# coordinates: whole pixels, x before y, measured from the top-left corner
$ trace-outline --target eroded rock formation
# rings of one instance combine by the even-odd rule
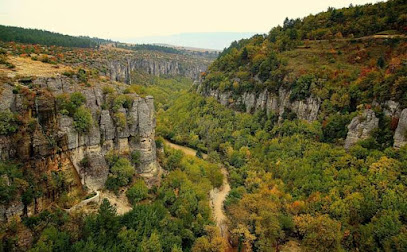
[[[347,136],[345,142],[345,148],[347,149],[357,142],[357,141],[365,139],[369,137],[372,130],[378,127],[379,125],[379,120],[376,116],[373,110],[369,109],[367,109],[363,111],[362,115],[357,116],[353,118],[351,122],[348,126],[348,131]]]
[[[155,123],[153,97],[149,96],[143,98],[135,94],[127,94],[132,102],[127,108],[121,107],[116,111],[109,109],[107,97],[103,92],[103,87],[109,85],[120,94],[125,88],[125,84],[107,84],[97,83],[90,87],[80,84],[74,79],[61,76],[54,78],[36,78],[27,88],[22,84],[20,92],[15,92],[16,87],[12,84],[3,84],[0,96],[0,111],[9,111],[20,117],[21,123],[17,132],[5,135],[0,135],[0,159],[5,160],[19,160],[35,172],[41,173],[51,170],[74,169],[79,177],[76,184],[83,185],[92,190],[98,190],[103,187],[109,173],[109,169],[104,157],[107,152],[113,150],[123,154],[129,154],[134,151],[140,151],[140,165],[135,169],[138,174],[148,177],[154,176],[158,168],[156,161],[156,150],[154,138],[155,132]],[[58,110],[55,96],[65,93],[70,94],[78,91],[86,97],[86,106],[92,114],[93,123],[88,132],[82,134],[76,130],[74,124],[74,119]],[[17,202],[0,211],[7,215],[21,210],[21,206]],[[89,166],[85,170],[79,162],[86,156],[89,160]],[[125,123],[118,124],[115,113],[121,113],[125,118]]]
[[[201,62],[187,62],[183,60],[161,58],[142,58],[131,57],[124,59],[111,61],[107,62],[110,78],[112,80],[126,83],[131,84],[131,75],[133,71],[140,71],[156,76],[178,76],[178,75],[186,77],[193,79],[198,79],[200,73],[205,71],[207,68],[209,63]]]
[[[266,110],[268,114],[273,113],[278,115],[281,119],[285,111],[290,111],[295,113],[299,119],[310,121],[316,120],[319,112],[321,102],[320,99],[311,96],[304,100],[299,100],[291,101],[290,98],[291,92],[283,88],[280,88],[277,94],[271,92],[267,90],[265,90],[259,93],[246,92],[241,95],[236,96],[230,91],[221,92],[217,89],[201,90],[201,87],[198,87],[198,90],[202,95],[212,97],[219,101],[222,105],[246,111],[248,113],[252,113],[261,110]]]
[[[403,109],[400,115],[400,116],[396,130],[394,136],[394,147],[398,148],[402,147],[407,144],[407,109]]]

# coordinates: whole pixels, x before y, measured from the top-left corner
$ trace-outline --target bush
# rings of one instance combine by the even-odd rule
[[[116,124],[117,127],[122,130],[126,128],[127,123],[127,119],[125,113],[120,112],[115,114],[114,113],[114,117]]]
[[[85,133],[85,132],[89,132],[90,128],[92,127],[93,121],[92,115],[89,110],[82,106],[76,111],[73,117],[74,121],[74,126],[77,131]]]
[[[312,83],[315,82],[315,77],[312,75],[303,75],[293,84],[292,88],[292,92],[290,96],[290,100],[292,101],[297,100],[303,100],[310,96],[311,92],[310,93],[310,88]]]
[[[77,73],[78,77],[78,78],[81,82],[86,83],[88,82],[88,78],[87,73],[84,69],[80,68]]]
[[[129,108],[131,107],[133,102],[133,98],[131,96],[127,95],[120,95],[116,97],[113,102],[113,110],[116,111],[122,107],[125,108]]]
[[[133,151],[131,154],[131,161],[133,165],[138,166],[140,164],[140,160],[141,154],[139,151]]]
[[[323,140],[326,142],[334,143],[336,139],[345,139],[347,135],[348,129],[347,127],[350,122],[352,117],[349,114],[345,115],[337,114],[333,114],[327,118],[326,123],[323,128]]]
[[[105,156],[106,162],[108,163],[109,167],[111,167],[118,161],[120,157],[119,156],[115,151],[112,150],[108,152]]]
[[[6,135],[14,133],[18,130],[17,119],[16,119],[14,114],[9,111],[1,111],[0,114],[0,135]]]
[[[82,93],[78,92],[75,92],[69,95],[65,93],[56,96],[56,101],[58,108],[58,109],[61,114],[65,114],[71,116],[75,114],[79,107],[86,103],[86,98]]]
[[[110,174],[107,181],[106,180],[106,185],[107,189],[115,191],[120,187],[125,186],[129,184],[133,176],[135,171],[128,159],[124,158],[118,158],[118,159],[113,165],[110,170]]]
[[[145,183],[144,180],[140,179],[136,181],[132,186],[126,193],[126,195],[131,204],[134,204],[138,202],[147,198],[148,194],[148,188]]]
[[[115,91],[115,89],[113,87],[109,86],[104,86],[102,89],[103,94],[105,95],[109,94],[113,94]]]

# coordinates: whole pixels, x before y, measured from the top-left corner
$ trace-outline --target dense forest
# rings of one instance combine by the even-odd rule
[[[388,1],[382,3],[338,9],[331,8],[326,12],[295,20],[286,19],[283,27],[273,28],[268,35],[258,35],[234,43],[224,51],[203,75],[202,82],[197,87],[199,93],[208,96],[219,93],[215,98],[205,98],[198,94],[188,94],[176,100],[168,110],[159,113],[157,131],[166,138],[199,149],[225,164],[228,168],[232,189],[225,204],[230,221],[230,233],[237,247],[250,251],[273,251],[283,246],[289,241],[298,240],[305,251],[406,251],[406,183],[405,178],[407,147],[393,148],[394,127],[398,120],[386,115],[380,105],[389,100],[397,101],[401,109],[407,107],[406,64],[406,1]],[[249,112],[239,100],[247,98],[249,93],[259,97],[265,90],[277,96],[283,90],[290,90],[288,102],[305,102],[310,96],[322,102],[316,120],[308,121],[300,120],[295,112],[285,109],[283,114],[253,108]],[[373,109],[379,120],[379,126],[367,137],[346,150],[343,146],[351,119],[362,114],[365,109]],[[228,108],[218,103],[219,99],[230,106]]]
[[[29,163],[39,158],[33,154],[43,141],[56,152],[45,158],[40,156],[41,164],[54,155],[59,159],[48,169],[38,170],[20,160],[4,160],[0,162],[0,205],[14,209],[16,199],[22,202],[23,212],[0,223],[0,251],[105,251],[170,252],[191,251],[195,252],[252,251],[407,251],[407,145],[394,147],[395,130],[403,119],[400,111],[407,111],[407,0],[391,0],[386,2],[334,9],[300,19],[286,19],[283,26],[274,27],[269,33],[234,42],[220,54],[198,81],[179,76],[151,76],[145,72],[132,71],[134,84],[129,85],[108,79],[105,75],[108,71],[97,63],[100,58],[113,58],[120,50],[73,50],[63,47],[41,48],[12,43],[4,45],[15,57],[31,63],[38,60],[24,55],[31,53],[58,55],[52,62],[40,60],[59,74],[46,80],[43,88],[31,77],[1,75],[0,95],[9,92],[13,97],[13,106],[27,112],[23,114],[10,110],[0,111],[0,140],[5,141],[12,135],[16,141],[34,143],[27,152]],[[106,165],[106,180],[101,191],[92,191],[74,175],[76,167],[69,170],[75,160],[60,161],[67,146],[58,146],[60,142],[74,144],[91,140],[100,122],[100,138],[93,142],[90,153],[97,153],[97,166]],[[94,47],[98,42],[90,38],[76,38],[35,30],[14,30],[4,27],[5,40],[27,43],[44,43],[72,47]],[[149,149],[160,166],[159,172],[148,177],[139,175],[142,153],[129,147],[123,151],[111,150],[101,155],[100,149],[124,145],[128,141],[137,146],[152,142]],[[215,217],[211,192],[222,188],[225,177],[232,188],[222,206],[227,217],[226,230],[221,230]],[[72,129],[68,133],[77,137],[70,143],[66,137],[58,141],[51,136],[64,134],[55,124],[56,118],[72,121]],[[272,109],[260,109],[265,91],[279,102],[295,106]],[[180,54],[177,49],[151,45],[119,46],[123,48]],[[78,203],[95,197],[100,192],[122,202],[103,199],[98,204],[92,202],[79,211],[70,211]],[[354,121],[360,123],[354,131],[367,134],[345,148],[345,143]],[[198,150],[195,158],[165,144],[166,140]],[[303,113],[311,113],[308,104],[318,103],[315,119],[302,119],[295,109],[303,105]],[[78,163],[78,175],[92,167],[91,155],[82,155]],[[125,136],[108,142],[101,138],[110,133]],[[261,101],[259,106],[246,107],[250,96]],[[378,125],[368,132],[364,122],[376,121]],[[50,205],[37,212],[40,198]],[[83,145],[69,151],[79,153],[90,146]],[[5,50],[1,55],[5,62],[11,58]],[[398,104],[392,113],[388,101]],[[120,214],[123,203],[128,202],[128,209]],[[130,135],[130,129],[137,127],[136,134]],[[153,127],[146,138],[145,128]],[[283,100],[277,96],[283,93],[288,95]],[[54,94],[52,88],[63,87]],[[51,133],[42,139],[40,133]],[[401,138],[407,139],[407,130]]]
[[[115,207],[110,204],[108,200],[103,201],[98,211],[93,214],[83,215],[68,215],[63,209],[55,209],[30,217],[23,217],[22,225],[12,221],[2,234],[3,241],[0,247],[1,251],[16,251],[20,235],[28,229],[35,234],[33,238],[34,244],[29,251],[155,251],[189,251],[192,247],[197,251],[201,251],[198,247],[207,245],[215,251],[222,251],[225,245],[211,219],[207,193],[213,186],[218,187],[222,180],[222,175],[217,166],[196,158],[184,156],[181,152],[176,150],[166,149],[165,154],[161,158],[162,165],[168,172],[160,187],[148,188],[142,179],[135,179],[131,184],[127,192],[127,196],[134,205],[131,211],[121,216],[117,215]],[[0,168],[0,175],[8,174],[10,179],[16,182],[11,187],[1,184],[0,189],[2,202],[13,195],[19,183],[29,183],[28,176],[23,177],[16,164],[7,164],[1,163]],[[59,188],[61,183],[67,185],[63,176],[58,178],[50,178],[48,187],[53,186]],[[33,200],[33,191],[28,191],[22,195],[26,200]],[[125,163],[127,159],[117,156],[117,163]],[[2,225],[2,231],[7,226]],[[45,193],[37,190],[36,193]]]
[[[131,45],[118,43],[117,46],[117,47],[127,49],[136,51],[141,50],[146,50],[162,52],[169,53],[178,54],[182,54],[183,52],[174,48],[164,46],[148,44],[139,44]]]
[[[311,94],[329,102],[326,109],[343,111],[355,110],[356,104],[371,103],[375,99],[379,102],[392,98],[407,106],[405,94],[405,83],[404,78],[406,71],[404,60],[406,52],[407,1],[397,0],[359,6],[337,9],[330,8],[325,12],[294,20],[286,19],[283,27],[275,27],[266,35],[256,35],[251,38],[233,42],[230,47],[224,50],[203,76],[203,89],[217,89],[221,91],[231,91],[235,96],[247,92],[259,92],[265,89],[276,93],[281,87],[292,90],[291,100],[303,100]]]
[[[88,37],[77,37],[46,31],[45,30],[31,29],[0,25],[0,40],[6,42],[15,42],[31,44],[38,44],[52,46],[74,47],[87,48],[94,48],[98,45],[99,39],[92,39]]]
[[[275,116],[268,116],[264,113],[249,114],[236,112],[221,105],[211,98],[205,98],[195,94],[188,94],[177,99],[173,106],[159,116],[158,133],[173,140],[202,150],[215,160],[223,161],[228,168],[232,189],[225,204],[230,220],[230,232],[237,246],[256,251],[271,251],[292,239],[299,239],[305,251],[356,251],[360,248],[364,251],[405,251],[407,247],[406,199],[407,193],[405,174],[407,167],[407,146],[397,150],[390,147],[384,148],[376,143],[373,137],[359,143],[346,152],[342,146],[322,142],[324,130],[319,122],[310,123],[299,120],[286,119],[278,124]]]

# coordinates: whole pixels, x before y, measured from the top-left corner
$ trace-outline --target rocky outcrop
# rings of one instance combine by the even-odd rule
[[[201,72],[205,72],[209,64],[210,63],[198,62],[188,62],[181,60],[174,59],[158,58],[139,58],[129,57],[129,58],[120,60],[110,61],[107,63],[109,71],[110,79],[115,81],[124,82],[130,84],[132,83],[131,75],[133,71],[140,71],[156,76],[178,76],[178,75],[186,77],[193,79],[198,79]]]
[[[61,157],[65,157],[69,162],[63,163],[73,168],[79,176],[81,184],[94,191],[98,190],[104,186],[109,170],[104,157],[107,152],[114,150],[124,155],[128,155],[134,151],[140,151],[140,164],[134,171],[143,176],[150,177],[156,174],[158,167],[156,160],[154,102],[151,96],[143,98],[135,94],[129,94],[133,103],[114,111],[108,108],[108,97],[102,93],[103,86],[110,84],[96,84],[92,87],[86,87],[80,84],[73,79],[61,76],[56,78],[37,78],[30,84],[30,88],[21,86],[21,92],[13,92],[14,85],[3,84],[0,96],[0,110],[12,112],[20,118],[19,130],[15,134],[0,135],[0,160],[16,159],[31,167],[30,169],[44,168],[40,172],[53,169],[58,170]],[[56,96],[63,93],[71,93],[80,91],[86,98],[86,106],[90,111],[94,122],[88,132],[80,133],[75,128],[73,118],[60,113],[56,104]],[[22,209],[15,204],[4,209],[0,208],[0,215],[3,211],[7,215],[17,209]],[[125,125],[117,123],[115,117],[115,113],[121,113],[125,119]],[[125,84],[110,85],[120,94],[125,88]],[[86,156],[89,161],[89,165],[85,170],[80,163]]]
[[[407,109],[403,109],[400,115],[399,121],[394,135],[394,147],[398,148],[402,147],[407,144]]]
[[[269,114],[273,113],[279,116],[280,120],[286,111],[294,112],[299,119],[310,121],[316,120],[319,112],[321,102],[320,99],[311,96],[304,100],[291,101],[290,98],[291,92],[283,88],[280,88],[277,94],[271,92],[266,89],[259,93],[246,92],[241,95],[234,95],[231,91],[221,92],[217,89],[202,90],[199,86],[198,90],[202,95],[212,97],[219,101],[222,105],[241,110],[243,110],[248,113],[256,112],[261,110],[265,110]]]
[[[373,110],[369,109],[366,109],[362,114],[353,118],[351,122],[348,126],[348,131],[347,136],[345,142],[345,148],[348,149],[358,141],[361,140],[368,138],[373,129],[377,128],[379,124],[379,120],[376,116]]]

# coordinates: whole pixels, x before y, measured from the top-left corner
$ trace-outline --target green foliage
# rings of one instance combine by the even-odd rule
[[[124,95],[119,95],[115,98],[113,102],[113,107],[111,108],[115,111],[116,111],[122,107],[127,109],[131,108],[131,107],[133,103],[133,99],[131,96],[123,94]]]
[[[20,188],[20,184],[19,183],[23,177],[22,171],[19,169],[17,165],[10,163],[6,163],[0,162],[0,202],[2,205],[6,205],[10,202],[15,199],[18,192]]]
[[[347,134],[347,124],[348,126],[351,120],[351,115],[347,114],[343,115],[339,114],[333,114],[328,117],[325,122],[322,129],[323,131],[323,141],[333,143],[337,140],[340,139],[345,139]]]
[[[74,92],[69,95],[65,93],[56,96],[56,101],[58,109],[62,114],[66,114],[72,117],[74,116],[74,115],[81,106],[86,103],[86,98],[82,93],[78,92]]]
[[[128,185],[130,183],[135,171],[134,167],[131,164],[129,160],[125,158],[119,157],[112,165],[109,159],[108,162],[110,165],[110,173],[106,182],[106,188],[110,190],[116,191],[121,187]]]
[[[74,122],[73,124],[75,128],[78,132],[84,133],[89,132],[89,131],[93,124],[93,120],[92,115],[89,109],[88,109],[83,106],[80,106],[76,111],[73,116]]]
[[[126,195],[131,204],[134,204],[147,198],[148,194],[148,188],[145,183],[143,179],[139,179],[127,190]]]
[[[131,160],[132,164],[136,166],[140,165],[141,159],[140,161],[141,155],[140,151],[133,151],[131,154]]]
[[[137,51],[142,50],[155,51],[169,53],[178,54],[182,54],[183,52],[174,48],[165,46],[154,45],[148,44],[139,44],[135,45],[121,44],[116,45],[120,48],[122,48]]]
[[[319,142],[335,143],[346,136],[346,127],[355,114],[337,113],[329,115],[323,123],[297,120],[285,120],[276,125],[274,117],[259,113],[252,115],[233,112],[210,99],[191,94],[187,94],[173,102],[173,106],[158,115],[159,126],[157,132],[176,141],[185,143],[190,146],[199,146],[202,150],[214,148],[221,156],[221,160],[228,166],[229,178],[232,188],[225,205],[231,223],[230,227],[232,238],[242,242],[246,248],[251,247],[260,251],[277,246],[281,240],[300,234],[302,244],[309,250],[353,250],[359,248],[379,249],[403,247],[402,239],[406,225],[403,217],[407,212],[400,199],[407,195],[407,188],[400,172],[400,166],[405,167],[407,160],[403,157],[406,147],[400,150],[390,149],[392,136],[390,121],[378,111],[375,112],[380,119],[380,128],[372,134],[372,138],[353,146],[348,153],[340,146]],[[185,162],[178,159],[175,151],[165,149],[171,170],[184,169]],[[176,185],[183,184],[185,180],[179,173],[177,180],[173,180]],[[170,193],[166,193],[166,202],[171,202],[177,198]],[[199,239],[199,247],[209,245],[203,239]],[[388,210],[397,211],[400,215],[391,214]],[[381,217],[385,211],[391,216]],[[383,226],[389,227],[393,231],[387,231]],[[374,230],[382,230],[375,235]]]
[[[295,100],[303,100],[310,96],[310,91],[311,83],[312,85],[315,81],[315,77],[312,75],[303,75],[292,85],[290,98],[292,101]]]
[[[162,246],[160,242],[160,237],[157,233],[155,230],[147,240],[146,236],[142,241],[141,246],[142,251],[151,252],[161,252],[163,251]]]
[[[92,48],[96,47],[97,43],[93,41],[89,38],[79,37],[75,37],[47,31],[34,29],[28,29],[16,27],[0,25],[0,37],[2,41],[11,42],[9,41],[31,44],[54,45],[58,46],[73,47]]]
[[[15,115],[12,112],[8,111],[1,111],[0,114],[0,135],[8,135],[14,133],[18,130],[18,122]]]
[[[43,230],[40,237],[38,241],[33,248],[29,250],[30,252],[57,251],[69,251],[69,241],[70,237],[68,233],[58,231],[55,227],[51,226]]]

